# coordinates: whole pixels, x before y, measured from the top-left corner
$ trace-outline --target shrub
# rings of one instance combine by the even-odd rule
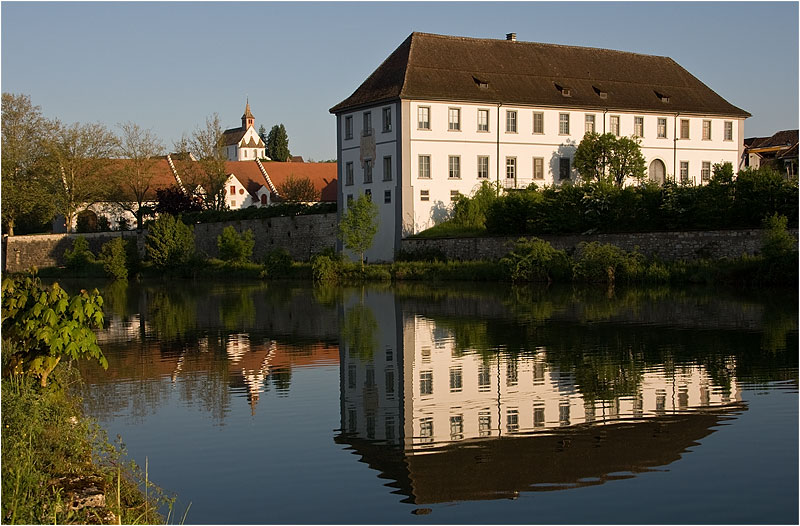
[[[334,258],[329,255],[323,254],[318,254],[311,259],[313,280],[318,282],[329,281],[336,281],[339,277],[341,273],[342,267],[341,261]]]
[[[797,251],[797,242],[793,236],[787,232],[787,218],[776,213],[764,219],[763,225],[765,230],[762,248],[763,256],[769,259],[776,259],[785,257]]]
[[[583,242],[578,245],[579,256],[573,268],[574,278],[579,281],[614,283],[618,272],[626,263],[626,253],[621,249],[613,245],[594,242],[587,243]]]
[[[87,239],[83,236],[79,236],[74,239],[72,249],[65,250],[64,257],[66,267],[70,269],[79,269],[95,261],[95,256],[89,249],[89,244]]]
[[[268,276],[276,277],[280,275],[286,275],[291,268],[292,264],[292,257],[286,249],[280,248],[269,251],[264,260],[264,264],[266,268]]]
[[[227,226],[217,238],[217,243],[220,259],[233,262],[245,262],[250,261],[255,243],[252,231],[248,230],[240,234],[231,226]]]
[[[46,386],[48,376],[64,357],[69,359],[94,358],[106,369],[107,364],[92,329],[103,327],[103,300],[96,288],[90,293],[85,290],[71,297],[55,283],[49,287],[43,285],[37,275],[33,273],[5,279],[2,284],[2,328],[5,365],[11,374],[25,374],[39,378],[42,386]]]
[[[186,225],[169,214],[164,214],[150,224],[148,235],[145,242],[147,254],[157,268],[183,265],[189,261],[194,253],[194,236],[192,228]]]
[[[569,279],[571,271],[570,260],[564,251],[557,250],[549,243],[537,238],[528,239],[520,239],[512,252],[499,261],[512,281],[544,281],[549,282],[556,280]]]
[[[100,258],[103,264],[104,271],[111,277],[118,280],[126,280],[128,276],[127,257],[126,251],[127,245],[125,239],[118,237],[102,245]]]

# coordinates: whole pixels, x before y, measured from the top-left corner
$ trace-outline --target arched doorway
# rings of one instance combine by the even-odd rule
[[[78,233],[96,232],[98,229],[98,218],[95,212],[87,209],[78,213],[76,219],[76,229]]]
[[[665,179],[665,175],[666,171],[664,163],[658,159],[654,159],[651,163],[649,167],[649,180],[660,185],[664,183]]]

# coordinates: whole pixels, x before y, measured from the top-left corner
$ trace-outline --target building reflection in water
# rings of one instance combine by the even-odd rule
[[[356,305],[345,305],[343,327],[348,327],[348,317],[366,304],[378,322],[376,334],[360,334],[370,342],[371,353],[345,334],[340,345],[341,375],[341,431],[335,441],[349,445],[367,464],[383,473],[409,502],[422,503],[514,497],[521,491],[575,487],[627,476],[672,462],[731,413],[741,410],[739,389],[733,377],[727,385],[717,385],[703,365],[693,363],[652,365],[630,370],[616,368],[614,375],[625,377],[623,393],[599,396],[580,384],[573,371],[562,370],[543,345],[520,352],[460,350],[451,331],[426,316],[405,312],[387,296],[367,293]],[[730,357],[726,367],[735,367]]]

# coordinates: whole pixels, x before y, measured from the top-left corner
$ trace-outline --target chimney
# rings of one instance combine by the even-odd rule
[[[516,33],[510,33],[506,34],[506,40],[509,41],[516,42]]]

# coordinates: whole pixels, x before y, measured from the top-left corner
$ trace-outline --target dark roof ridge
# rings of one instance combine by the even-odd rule
[[[570,49],[576,49],[602,51],[655,58],[660,58],[674,61],[671,57],[664,55],[659,55],[619,50],[609,48],[586,46],[581,46],[541,42],[514,40],[516,41],[509,41],[510,44],[519,45],[535,45],[553,47],[558,47]],[[458,36],[446,35],[422,32],[413,32],[411,36],[416,35],[434,37],[455,40],[483,41],[498,42],[507,41],[506,39],[502,39]]]

